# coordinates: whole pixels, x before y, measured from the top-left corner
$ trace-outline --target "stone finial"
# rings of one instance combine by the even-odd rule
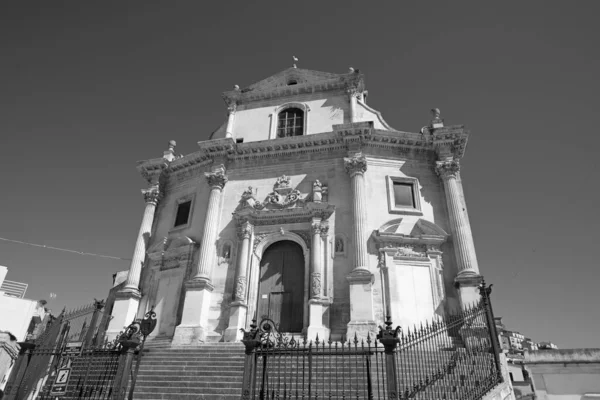
[[[353,67],[349,67],[349,72],[351,73],[355,72],[355,69]]]
[[[174,152],[175,147],[176,145],[176,141],[172,140],[170,140],[168,144],[168,150],[164,152],[163,158],[170,162],[171,161],[172,161],[176,158]]]
[[[235,84],[237,85],[234,85],[234,90],[239,91],[240,89],[239,85]]]
[[[431,128],[435,129],[438,128],[442,128],[444,125],[443,121],[440,117],[440,109],[438,108],[432,108],[431,111],[433,118],[431,122]]]
[[[296,63],[300,60],[295,56],[293,56],[293,62],[294,60],[293,68],[297,68],[297,67]]]

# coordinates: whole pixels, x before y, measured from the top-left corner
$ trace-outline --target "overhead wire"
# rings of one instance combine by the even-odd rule
[[[127,261],[131,261],[131,258],[125,258],[94,253],[86,252],[75,250],[62,248],[51,246],[44,245],[28,242],[0,237],[1,242],[2,241],[8,242],[38,247],[58,251],[73,253],[81,255],[88,256],[98,257],[112,259]]]

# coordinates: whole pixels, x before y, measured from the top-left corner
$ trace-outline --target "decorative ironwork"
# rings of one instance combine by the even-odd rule
[[[244,331],[243,341],[246,346],[246,358],[242,394],[243,399],[280,399],[294,398],[329,399],[395,399],[399,400],[418,399],[426,400],[449,399],[473,400],[482,398],[489,390],[502,381],[498,352],[494,345],[496,339],[489,299],[490,290],[483,284],[481,289],[482,299],[478,304],[454,314],[432,320],[409,328],[393,327],[391,317],[386,317],[385,326],[380,326],[376,340],[369,332],[365,338],[354,337],[349,340],[335,342],[317,337],[313,340],[285,335],[279,332],[274,321],[264,318],[258,325],[254,319],[250,331]]]

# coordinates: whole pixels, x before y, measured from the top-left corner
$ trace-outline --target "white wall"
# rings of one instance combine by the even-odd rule
[[[26,339],[27,330],[33,316],[38,314],[38,302],[34,300],[22,299],[6,296],[2,296],[0,299],[0,331],[6,331],[10,332],[17,337],[18,341],[22,341]]]

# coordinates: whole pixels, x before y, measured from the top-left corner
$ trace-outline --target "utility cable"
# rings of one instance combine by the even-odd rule
[[[81,255],[113,259],[127,261],[131,261],[131,259],[127,258],[118,257],[99,254],[79,251],[68,249],[61,248],[50,246],[15,240],[0,237],[0,240],[8,242],[27,245],[37,247],[59,251],[69,252]]]

